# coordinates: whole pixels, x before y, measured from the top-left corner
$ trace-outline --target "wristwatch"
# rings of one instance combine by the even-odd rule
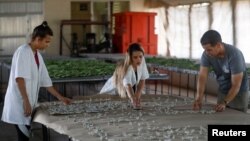
[[[224,101],[223,99],[223,102],[226,106],[229,102],[225,100]]]

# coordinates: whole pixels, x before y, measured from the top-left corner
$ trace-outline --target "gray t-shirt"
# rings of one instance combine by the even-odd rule
[[[224,58],[218,58],[212,57],[203,52],[201,59],[201,66],[208,67],[212,67],[216,75],[216,78],[219,84],[219,91],[223,93],[227,94],[229,90],[231,87],[231,75],[243,72],[244,75],[243,78],[240,89],[239,93],[243,92],[248,91],[248,87],[249,87],[247,74],[246,70],[246,66],[243,54],[242,53],[239,49],[231,45],[230,45],[223,43],[225,48],[225,54]]]

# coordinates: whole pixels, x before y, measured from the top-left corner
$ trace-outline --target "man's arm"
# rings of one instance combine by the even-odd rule
[[[231,77],[231,87],[228,93],[222,102],[221,100],[220,103],[217,104],[215,108],[215,110],[221,112],[219,111],[224,111],[227,104],[233,100],[238,93],[240,89],[242,80],[243,78],[243,72],[236,74],[232,74]]]
[[[201,66],[200,69],[198,78],[197,87],[197,91],[194,104],[193,107],[194,110],[200,110],[201,108],[203,98],[206,84],[208,76],[208,67],[205,67]]]
[[[230,89],[227,95],[224,100],[228,102],[226,103],[228,103],[233,100],[238,93],[240,89],[242,80],[243,78],[243,72],[237,74],[233,74],[231,77],[231,82],[232,84]]]

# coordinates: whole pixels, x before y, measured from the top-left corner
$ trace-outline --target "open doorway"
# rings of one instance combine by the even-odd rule
[[[84,24],[76,24],[71,25],[72,32],[72,36],[71,41],[75,42],[75,45],[79,46],[82,48],[87,48],[86,52],[90,53],[107,52],[111,52],[112,42],[112,37],[113,31],[112,27],[113,19],[113,13],[116,13],[125,11],[129,11],[129,1],[88,1],[90,2],[84,1],[86,2],[71,2],[71,20],[77,20],[84,21],[88,22],[85,25],[84,22],[80,22]]]
[[[91,3],[89,2],[71,2],[71,20],[80,20],[91,21]],[[85,33],[87,33],[91,31],[90,27],[86,26],[88,25],[76,24],[78,25],[71,25],[72,36],[71,43],[72,41],[73,40],[77,40],[77,42],[80,46],[84,46],[85,42]]]

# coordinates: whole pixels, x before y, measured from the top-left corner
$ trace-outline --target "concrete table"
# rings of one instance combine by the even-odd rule
[[[201,111],[192,111],[192,99],[174,96],[154,95],[142,95],[142,102],[143,110],[133,110],[130,105],[127,99],[121,99],[117,96],[105,95],[94,95],[96,96],[82,97],[77,97],[77,99],[68,109],[65,114],[59,110],[64,105],[57,102],[43,103],[40,108],[38,108],[33,121],[43,124],[47,128],[52,129],[61,134],[67,135],[69,139],[77,141],[86,140],[90,141],[103,140],[113,141],[116,140],[170,140],[174,141],[185,140],[207,141],[207,125],[212,124],[224,125],[231,124],[244,124],[242,125],[250,124],[250,115],[242,112],[231,109],[227,109],[223,112],[217,114],[213,109],[213,105],[206,103]]]

